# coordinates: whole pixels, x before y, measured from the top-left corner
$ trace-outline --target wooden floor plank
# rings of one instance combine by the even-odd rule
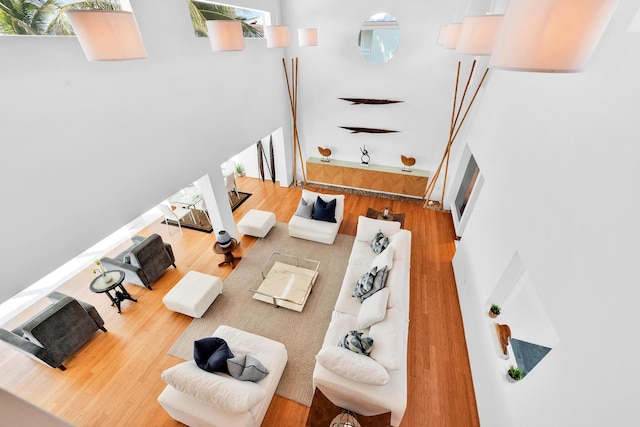
[[[162,298],[188,271],[193,270],[225,278],[232,272],[229,266],[217,267],[223,257],[212,252],[215,235],[187,229],[181,235],[176,227],[168,228],[158,220],[138,234],[158,233],[174,247],[177,269],[171,268],[154,284],[152,291],[130,284],[124,286],[139,302],[123,301],[121,315],[110,305],[106,296],[93,293],[87,287],[93,277],[90,266],[60,286],[59,290],[94,305],[106,321],[107,333],[97,332],[89,342],[65,363],[66,372],[44,366],[0,343],[0,386],[78,426],[172,426],[181,425],[169,417],[156,400],[165,385],[159,376],[163,370],[182,361],[167,354],[168,349],[193,319],[167,310],[162,303]],[[403,427],[427,426],[476,427],[479,423],[451,260],[455,251],[453,226],[450,215],[423,208],[420,203],[385,199],[347,193],[345,200],[345,217],[339,232],[355,236],[358,216],[365,214],[369,207],[379,210],[388,205],[395,212],[406,212],[405,227],[412,231],[411,288],[409,344],[408,407],[402,423]],[[252,208],[273,211],[278,222],[288,222],[300,199],[301,189],[280,186],[247,177],[238,179],[238,189],[253,195],[234,212],[236,222]],[[275,395],[265,418],[264,426],[299,426],[305,423],[309,408]],[[47,304],[46,297],[2,326],[8,329],[17,326]],[[257,238],[243,235],[235,255],[242,256],[250,250]],[[127,247],[130,242],[123,242],[112,254]]]

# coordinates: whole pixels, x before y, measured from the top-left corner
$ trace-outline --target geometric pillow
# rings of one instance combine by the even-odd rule
[[[354,352],[362,354],[368,356],[371,351],[373,343],[373,339],[369,337],[363,336],[363,332],[355,330],[350,330],[347,334],[343,339],[338,342],[338,347],[342,347]]]
[[[368,298],[376,293],[384,287],[388,276],[388,270],[386,266],[385,266],[378,270],[374,278],[373,284],[370,290],[359,296],[362,303]]]
[[[254,357],[250,355],[240,355],[227,360],[227,365],[230,375],[235,378],[242,381],[252,381],[254,382],[259,381],[267,376],[269,372],[267,368],[259,361]]]
[[[374,266],[371,270],[365,273],[360,277],[355,286],[352,296],[356,297],[360,297],[365,294],[371,291],[373,286],[377,271],[377,267]]]
[[[370,242],[370,246],[374,253],[379,254],[388,246],[389,242],[388,237],[385,237],[383,233],[379,230]]]
[[[202,369],[209,372],[218,372],[229,373],[227,366],[227,359],[234,357],[225,340],[217,337],[209,337],[194,341],[194,359],[197,365]]]

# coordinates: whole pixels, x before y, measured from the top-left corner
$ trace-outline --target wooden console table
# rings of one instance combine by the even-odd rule
[[[306,161],[307,181],[332,185],[362,189],[422,198],[424,196],[430,174],[428,171],[416,169],[409,171],[404,171],[399,167],[384,166],[371,164],[364,166],[360,163],[337,160],[330,160],[330,162],[324,162],[319,158],[311,157]]]

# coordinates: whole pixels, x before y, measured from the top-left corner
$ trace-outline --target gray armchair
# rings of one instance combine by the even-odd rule
[[[98,328],[105,332],[104,321],[93,306],[58,292],[52,292],[48,296],[52,304],[12,331],[0,329],[0,340],[6,343],[18,351],[38,361],[54,368],[65,370],[63,362],[89,340]]]
[[[108,269],[117,269],[125,272],[125,277],[124,281],[143,286],[151,290],[151,284],[159,277],[160,277],[169,266],[176,268],[174,255],[170,244],[163,242],[161,237],[157,234],[153,234],[148,237],[136,236],[132,237],[133,245],[120,253],[113,258],[104,257],[99,261]]]

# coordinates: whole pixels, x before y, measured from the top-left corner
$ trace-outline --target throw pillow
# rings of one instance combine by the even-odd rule
[[[387,310],[384,319],[374,324],[370,327],[369,334],[374,340],[376,344],[369,356],[375,360],[388,370],[395,370],[400,369],[403,364],[402,359],[402,353],[396,350],[400,348],[406,348],[407,342],[407,336],[406,321],[403,312],[398,309],[392,308]]]
[[[362,305],[357,318],[357,327],[361,329],[366,329],[379,322],[385,318],[389,293],[389,288],[385,288],[377,292],[369,298],[362,302]]]
[[[353,352],[369,356],[373,345],[373,339],[364,335],[362,331],[352,330],[347,333],[343,339],[339,341],[338,346],[339,347],[345,348]]]
[[[204,403],[231,414],[236,414],[245,412],[264,399],[266,393],[264,388],[255,383],[238,381],[228,376],[204,372],[192,361],[187,361],[172,367],[162,372],[161,378],[176,389],[191,396]]]
[[[374,266],[371,270],[365,273],[361,276],[357,282],[353,292],[352,296],[356,297],[360,297],[368,292],[372,289],[377,270],[377,267]]]
[[[326,202],[319,196],[318,196],[313,209],[312,218],[316,220],[329,222],[333,223],[337,223],[335,217],[336,203],[336,199]]]
[[[371,289],[360,296],[361,302],[364,302],[365,300],[373,295],[383,288],[385,287],[386,282],[388,275],[388,271],[386,266],[382,269],[377,271]]]
[[[314,204],[310,202],[308,202],[303,198],[301,198],[296,211],[294,215],[299,216],[305,218],[312,218],[312,215]]]
[[[131,263],[131,253],[126,253],[123,258],[123,262],[129,264]]]
[[[242,381],[248,381],[257,382],[264,378],[268,375],[269,371],[258,359],[250,355],[241,355],[226,360],[229,373],[232,377]]]
[[[234,357],[225,340],[217,337],[208,337],[194,341],[194,359],[198,367],[209,372],[218,372],[229,373],[227,366],[227,359]]]
[[[316,359],[321,366],[341,376],[360,383],[376,385],[384,385],[388,383],[390,379],[389,374],[385,368],[379,363],[369,357],[365,357],[342,348],[334,346],[324,346],[316,356]]]
[[[370,242],[370,246],[374,253],[379,254],[387,247],[389,243],[389,239],[379,230]]]
[[[400,223],[395,221],[378,220],[359,215],[355,240],[370,242],[372,237],[379,229],[386,236],[391,236],[396,234],[400,229]]]
[[[379,272],[382,268],[386,266],[388,271],[392,269],[393,263],[394,251],[393,247],[389,246],[387,248],[375,257],[372,261],[371,266],[376,266]]]

